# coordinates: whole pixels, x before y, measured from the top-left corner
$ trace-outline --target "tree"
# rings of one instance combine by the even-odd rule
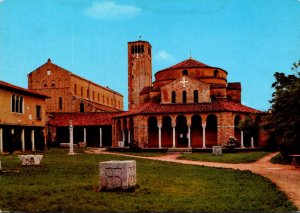
[[[300,153],[300,74],[298,71],[298,67],[300,67],[300,59],[298,63],[294,63],[292,68],[295,72],[295,74],[289,75],[282,73],[276,72],[274,76],[276,80],[271,86],[276,89],[272,96],[272,100],[270,102],[272,106],[271,126],[274,134],[280,137],[281,139],[279,143],[282,155],[286,158],[293,153]]]

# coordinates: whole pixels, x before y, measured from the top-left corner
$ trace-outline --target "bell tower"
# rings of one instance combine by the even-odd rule
[[[144,88],[152,85],[152,67],[151,50],[151,46],[149,42],[145,41],[139,41],[129,42],[128,43],[128,110],[135,108],[139,106],[139,94]]]

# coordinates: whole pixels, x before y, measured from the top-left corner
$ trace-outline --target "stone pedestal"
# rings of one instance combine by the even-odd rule
[[[43,157],[43,155],[18,155],[18,156],[20,160],[22,165],[25,166],[36,165],[40,165],[40,163]]]
[[[86,146],[86,142],[79,142],[78,144],[78,148],[85,148]]]
[[[128,188],[133,187],[136,185],[136,161],[134,160],[130,160],[128,161],[112,161],[100,162],[99,164],[100,178],[100,182],[101,190],[107,191],[118,190],[123,190]]]
[[[212,149],[212,154],[217,156],[218,155],[222,155],[222,146],[213,146]]]

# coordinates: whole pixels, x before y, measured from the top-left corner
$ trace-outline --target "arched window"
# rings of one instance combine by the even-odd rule
[[[141,45],[141,53],[144,53],[144,45]]]
[[[136,46],[135,44],[134,49],[135,55],[137,52],[137,44]]]
[[[20,109],[19,110],[20,113],[23,113],[23,98],[24,97],[20,96],[19,105]]]
[[[182,73],[182,75],[187,76],[188,74],[188,70],[183,70]]]
[[[194,103],[198,103],[198,90],[194,90]]]
[[[171,95],[172,97],[172,103],[176,103],[176,92],[174,91],[173,90]]]
[[[77,85],[75,83],[74,88],[74,93],[77,94]]]
[[[183,91],[182,94],[182,103],[186,103],[187,99],[186,94],[187,96],[186,91]]]
[[[138,45],[138,53],[140,53],[140,45]]]
[[[93,90],[92,97],[93,95],[93,100],[95,100],[95,92]]]
[[[15,106],[16,98],[14,94],[12,95],[11,106],[11,111],[14,112],[15,112]]]
[[[84,103],[80,103],[80,112],[84,112]]]
[[[134,46],[131,46],[131,54],[134,54]]]
[[[219,72],[218,70],[214,70],[214,77],[217,77]]]
[[[14,111],[18,113],[19,111],[19,96],[16,96],[16,100],[15,108],[16,110]]]

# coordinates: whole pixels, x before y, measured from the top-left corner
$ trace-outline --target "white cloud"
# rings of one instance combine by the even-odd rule
[[[155,58],[159,60],[170,61],[175,61],[175,59],[172,55],[167,52],[163,50],[159,51],[155,56]]]
[[[138,15],[141,11],[141,9],[137,7],[130,5],[121,5],[117,4],[112,1],[105,1],[101,2],[95,2],[89,7],[84,10],[84,14],[93,18],[100,19],[106,19],[131,18],[134,16]]]
[[[4,0],[0,0],[0,3],[4,2]]]

